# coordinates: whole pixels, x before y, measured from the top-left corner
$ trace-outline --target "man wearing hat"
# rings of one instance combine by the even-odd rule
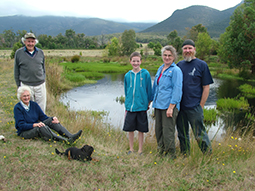
[[[194,40],[188,39],[183,42],[182,49],[183,53],[182,53],[184,60],[177,63],[183,73],[183,94],[180,106],[180,111],[177,118],[177,126],[178,136],[180,143],[181,154],[190,154],[189,126],[190,124],[196,139],[202,152],[205,153],[211,153],[212,151],[211,144],[204,125],[203,122],[203,110],[204,106],[209,94],[209,85],[213,83],[212,77],[206,62],[195,57],[196,51]]]
[[[24,45],[25,43],[25,46],[17,50],[15,54],[14,69],[14,76],[16,83],[17,87],[24,85],[26,85],[30,87],[32,91],[31,99],[34,101],[38,103],[44,113],[46,109],[46,88],[45,81],[46,77],[45,72],[45,60],[43,51],[35,46],[38,42],[38,41],[33,33],[27,33],[21,40]]]

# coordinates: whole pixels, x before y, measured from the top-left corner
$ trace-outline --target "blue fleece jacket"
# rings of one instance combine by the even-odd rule
[[[36,102],[30,101],[30,104],[29,111],[25,110],[21,103],[20,102],[18,103],[14,106],[14,110],[15,126],[17,130],[17,134],[20,135],[21,132],[24,131],[28,130],[33,129],[33,125],[34,123],[38,123],[38,121],[43,121],[49,118],[41,109],[39,105]]]
[[[125,98],[125,107],[127,111],[134,112],[143,111],[147,111],[148,107],[148,104],[150,100],[151,94],[151,86],[152,88],[151,78],[149,73],[146,69],[142,69],[137,73],[135,73],[131,70],[125,74],[124,82]]]
[[[182,96],[182,87],[183,75],[181,69],[174,63],[172,63],[163,73],[159,81],[159,83],[157,83],[159,77],[164,66],[164,64],[160,66],[155,76],[155,78],[152,91],[152,97],[153,103],[152,107],[154,108],[161,109],[168,109],[169,105],[172,104],[176,104],[176,108],[180,111],[180,103]]]

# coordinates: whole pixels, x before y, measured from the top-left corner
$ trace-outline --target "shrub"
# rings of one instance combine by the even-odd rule
[[[240,86],[239,85],[239,89],[245,97],[250,98],[255,98],[255,88],[248,84],[244,84]]]
[[[17,50],[22,47],[22,44],[19,42],[18,42],[14,44],[10,57],[12,60],[14,58],[16,50]]]
[[[80,60],[80,56],[78,55],[74,55],[73,57],[72,55],[71,62],[73,63],[78,62]]]
[[[247,100],[242,97],[241,97],[238,99],[226,98],[217,100],[216,105],[217,103],[217,109],[227,111],[231,111],[243,109],[246,110],[249,108],[249,104],[248,104]]]

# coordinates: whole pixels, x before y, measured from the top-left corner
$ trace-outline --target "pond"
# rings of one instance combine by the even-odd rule
[[[125,108],[124,104],[122,104],[116,101],[116,97],[124,96],[124,74],[107,74],[104,78],[99,80],[96,84],[85,85],[80,87],[77,87],[63,94],[62,95],[60,101],[69,106],[73,110],[87,110],[104,111],[108,112],[108,116],[103,120],[108,123],[109,123],[116,128],[122,128],[124,122]],[[205,105],[206,108],[212,108],[216,106],[216,102],[218,98],[227,97],[235,97],[239,93],[236,87],[238,87],[241,82],[237,82],[233,83],[233,80],[230,81],[226,80],[222,80],[214,78],[214,83],[210,87],[210,93],[207,101]],[[208,133],[211,140],[214,136],[218,140],[224,133],[224,129],[219,128],[219,123],[206,128],[210,128]],[[154,129],[154,120],[150,117],[152,113],[153,109],[151,107],[148,112],[150,129]],[[151,75],[152,83],[154,80],[154,75]]]

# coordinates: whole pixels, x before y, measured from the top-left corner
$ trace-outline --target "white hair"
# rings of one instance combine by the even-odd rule
[[[21,40],[24,45],[25,43],[26,38],[22,37]],[[38,44],[39,43],[38,39],[35,39],[35,44]]]
[[[20,86],[17,91],[17,97],[19,101],[21,101],[21,97],[24,92],[26,91],[30,92],[29,93],[31,97],[32,91],[29,86],[23,85],[24,86]]]
[[[168,45],[164,46],[161,50],[161,55],[163,59],[163,55],[165,51],[170,51],[172,54],[174,58],[175,63],[178,59],[178,56],[175,48],[171,45]]]

